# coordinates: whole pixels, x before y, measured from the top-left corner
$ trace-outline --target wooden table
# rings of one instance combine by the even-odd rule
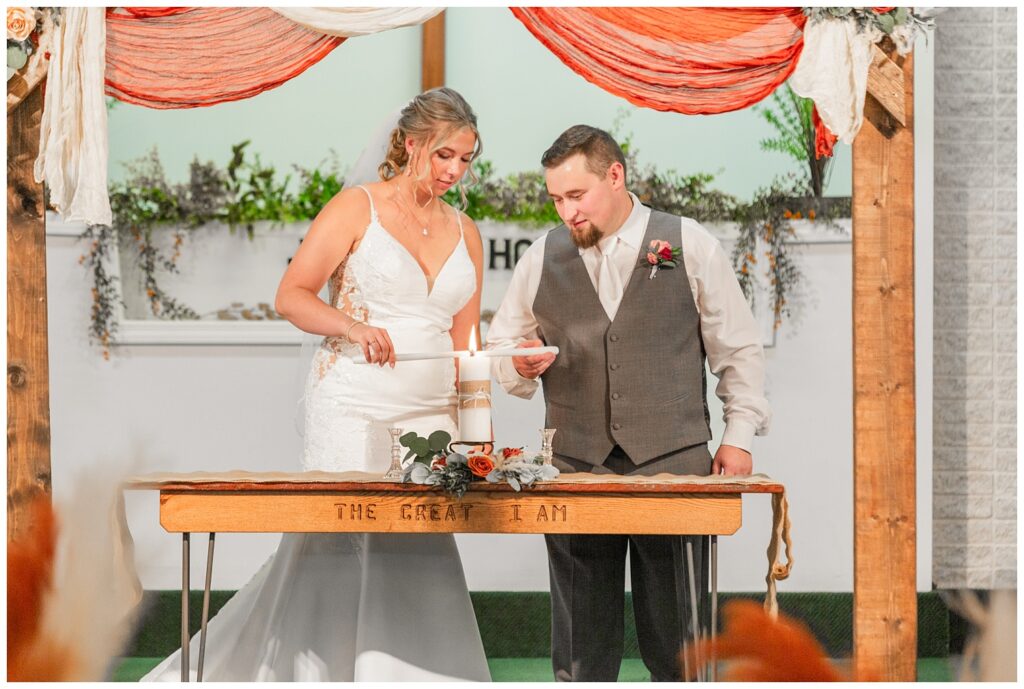
[[[130,480],[125,487],[132,490],[160,490],[160,525],[169,532],[182,534],[182,681],[189,681],[188,613],[190,533],[209,533],[197,679],[202,680],[215,533],[332,532],[584,534],[706,535],[710,540],[711,632],[713,639],[717,625],[717,536],[734,534],[740,528],[743,493],[784,493],[784,487],[777,483],[690,483],[642,481],[634,482],[618,477],[578,483],[563,480],[541,483],[517,493],[505,484],[475,483],[462,499],[451,497],[432,487],[375,480],[333,481],[276,480],[260,474],[246,474],[246,480],[213,480],[167,474]],[[688,546],[686,575],[693,581],[692,549]],[[700,630],[695,617],[692,628]]]

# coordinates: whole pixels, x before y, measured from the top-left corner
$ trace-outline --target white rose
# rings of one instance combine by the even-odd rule
[[[36,24],[35,12],[32,8],[18,7],[11,7],[7,9],[7,39],[21,42],[27,39],[35,28]]]

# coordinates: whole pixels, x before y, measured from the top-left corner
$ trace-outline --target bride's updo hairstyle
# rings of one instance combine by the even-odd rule
[[[459,93],[449,87],[439,87],[417,95],[401,112],[397,127],[391,133],[389,148],[384,161],[378,168],[380,178],[386,181],[404,172],[410,161],[405,145],[406,139],[411,138],[420,143],[421,160],[430,160],[437,151],[445,146],[450,138],[463,129],[470,129],[476,137],[476,145],[472,160],[476,160],[482,152],[482,144],[477,127],[477,118],[471,107]],[[464,208],[466,200],[462,179],[458,184]],[[471,162],[468,173],[473,184],[479,180],[473,171]],[[416,180],[420,179],[419,171],[413,171]]]

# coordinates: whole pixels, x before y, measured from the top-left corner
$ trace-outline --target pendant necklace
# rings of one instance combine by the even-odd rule
[[[428,212],[426,222],[420,221],[419,217],[414,213],[401,193],[400,185],[396,185],[396,189],[395,194],[399,199],[401,203],[396,203],[400,208],[409,218],[413,220],[413,224],[422,227],[422,236],[429,236],[428,228],[433,212],[433,207]],[[428,206],[436,200],[432,196]]]

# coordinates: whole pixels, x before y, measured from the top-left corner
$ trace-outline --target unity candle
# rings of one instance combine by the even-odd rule
[[[471,334],[468,353],[459,357],[458,413],[459,435],[458,441],[466,443],[492,443],[491,414],[491,405],[490,358],[477,354],[475,326]]]

